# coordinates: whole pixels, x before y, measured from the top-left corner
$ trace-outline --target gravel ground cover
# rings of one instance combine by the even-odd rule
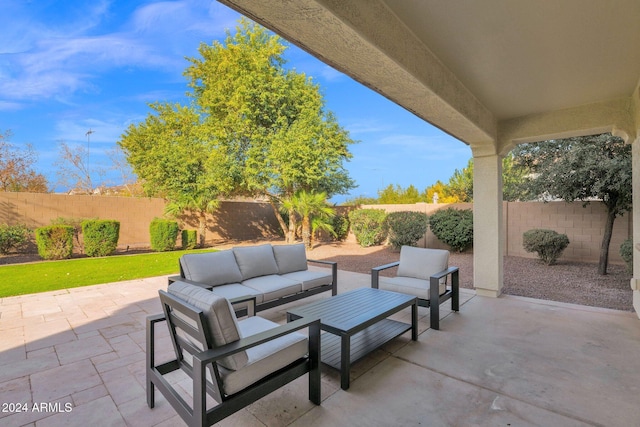
[[[504,284],[503,293],[511,295],[627,311],[633,311],[632,302],[632,291],[629,285],[630,276],[624,265],[609,265],[608,274],[604,276],[597,274],[597,264],[568,261],[559,261],[557,265],[548,266],[536,259],[516,257],[504,257]],[[399,260],[399,253],[388,246],[380,246],[363,248],[352,242],[317,244],[308,254],[309,258],[323,259],[337,261],[340,269],[368,274],[373,267]],[[461,287],[473,289],[473,253],[451,253],[449,265],[460,267]]]

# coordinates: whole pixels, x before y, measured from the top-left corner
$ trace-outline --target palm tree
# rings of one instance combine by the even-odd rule
[[[294,194],[291,198],[283,201],[282,206],[283,209],[290,212],[292,211],[296,214],[301,217],[302,238],[304,243],[307,248],[311,248],[313,227],[312,224],[314,217],[316,220],[316,229],[321,223],[320,219],[327,219],[333,217],[335,213],[334,209],[326,203],[327,194],[324,192],[317,193],[300,190]],[[326,229],[328,224],[323,225],[322,228]]]
[[[165,215],[176,217],[182,214],[186,211],[190,211],[196,213],[198,217],[198,227],[199,243],[200,247],[204,247],[206,234],[206,213],[213,213],[217,208],[219,204],[218,200],[209,194],[199,194],[195,196],[185,194],[184,199],[170,201],[166,206],[164,211]]]

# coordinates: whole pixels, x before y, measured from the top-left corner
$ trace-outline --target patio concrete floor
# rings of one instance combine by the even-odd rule
[[[492,426],[640,426],[640,320],[631,313],[514,297],[484,298],[464,289],[460,313],[450,313],[448,301],[442,305],[441,331],[429,329],[428,310],[420,307],[420,340],[412,343],[408,332],[354,365],[350,390],[340,390],[338,372],[323,365],[322,405],[316,407],[307,400],[307,376],[303,377],[221,422],[220,425],[253,426]],[[157,290],[166,287],[166,277],[147,279],[0,299],[0,426],[174,426],[185,425],[160,394],[156,392],[156,409],[147,408],[145,393],[145,316],[160,312]],[[339,292],[369,285],[369,275],[339,271]],[[284,324],[287,305],[259,314]],[[398,316],[409,318],[409,309]],[[313,299],[292,303],[299,306]]]

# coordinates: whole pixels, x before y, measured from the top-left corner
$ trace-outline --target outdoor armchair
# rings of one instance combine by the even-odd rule
[[[171,284],[167,292],[160,290],[159,294],[164,314],[147,317],[147,402],[151,409],[155,403],[155,388],[159,390],[184,421],[190,426],[210,426],[299,377],[309,373],[309,399],[315,404],[320,404],[320,319],[301,319],[282,326],[263,318],[252,315],[238,322],[230,301],[199,287],[179,281]],[[166,322],[175,355],[173,360],[156,365],[157,336],[154,326],[160,322]],[[192,397],[175,385],[175,379],[166,376],[180,369],[189,377],[192,384]],[[308,336],[297,331],[308,328]],[[207,392],[216,402],[207,401]],[[253,315],[253,303],[248,310]]]
[[[439,330],[439,304],[451,298],[451,308],[454,312],[459,310],[459,274],[458,267],[448,267],[449,251],[444,250],[419,248],[408,246],[402,246],[399,261],[372,268],[371,275],[371,287],[413,295],[418,298],[418,305],[425,307],[430,307],[430,325],[432,329]],[[396,277],[385,277],[380,275],[381,271],[398,266]],[[446,278],[451,277],[450,284]]]

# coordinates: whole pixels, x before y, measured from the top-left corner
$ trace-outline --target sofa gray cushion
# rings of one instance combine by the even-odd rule
[[[279,274],[284,274],[299,271],[307,270],[307,261],[305,245],[301,242],[300,244],[282,245],[275,245],[272,247],[278,268]]]
[[[239,283],[242,279],[242,275],[236,261],[234,254],[231,250],[223,250],[225,251],[191,254],[185,254],[180,259],[182,270],[186,279],[213,286],[235,283]]]
[[[238,247],[233,248],[233,252],[238,266],[242,275],[242,281],[256,277],[274,274],[278,274],[278,267],[270,244],[256,246]]]
[[[262,303],[263,297],[261,293],[252,288],[239,284],[228,284],[226,285],[221,285],[213,288],[211,292],[217,295],[225,298],[229,300],[240,297],[249,296],[256,296],[256,304]],[[239,304],[235,304],[231,305],[236,309],[243,308],[247,307],[247,303],[240,303]]]
[[[296,281],[277,275],[272,275],[256,277],[246,280],[242,282],[243,285],[254,289],[263,294],[263,302],[274,300],[282,297],[300,292],[302,288],[301,282]]]
[[[239,340],[241,336],[234,310],[228,300],[209,291],[203,288],[183,282],[177,281],[171,284],[168,289],[169,293],[191,305],[203,311],[211,333],[211,338],[215,347],[218,347]],[[248,354],[243,351],[227,357],[220,360],[220,365],[232,370],[236,370],[241,368],[247,364],[248,360]]]
[[[397,273],[397,276],[411,277],[428,281],[431,276],[448,268],[449,251],[446,250],[419,248],[408,246],[401,246],[400,262]]]
[[[327,285],[332,283],[333,277],[331,271],[316,271],[306,270],[304,271],[296,271],[282,275],[282,277],[296,281],[302,283],[302,290],[304,291],[318,287],[323,285]]]

